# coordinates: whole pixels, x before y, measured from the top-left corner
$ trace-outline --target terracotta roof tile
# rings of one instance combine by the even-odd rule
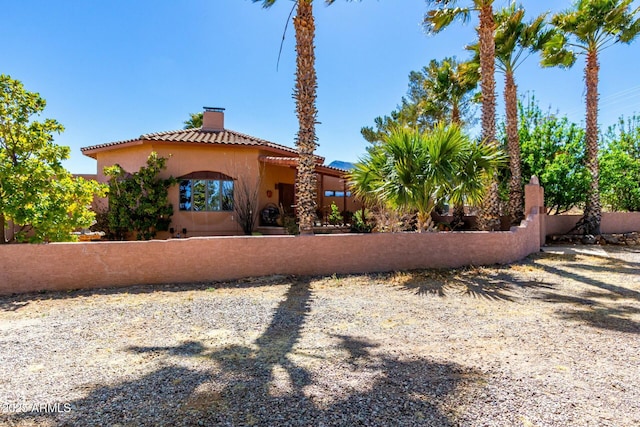
[[[251,136],[238,132],[226,129],[221,131],[204,131],[200,129],[184,129],[179,130],[151,133],[142,135],[137,138],[126,140],[107,143],[81,148],[82,152],[86,153],[97,150],[106,149],[116,146],[139,141],[156,141],[186,143],[198,143],[251,146],[263,147],[286,151],[297,155],[297,150],[293,148],[275,143],[259,138]]]
[[[298,157],[289,157],[267,156],[260,156],[259,160],[264,163],[285,166],[297,166],[298,162]],[[350,171],[343,169],[332,166],[323,165],[323,161],[321,157],[316,160],[316,171],[319,172],[334,176],[337,176],[341,177]]]

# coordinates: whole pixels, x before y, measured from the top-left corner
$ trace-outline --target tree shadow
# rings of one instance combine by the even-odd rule
[[[0,297],[0,311],[5,311],[9,312],[13,311],[17,311],[25,307],[30,304],[30,301],[20,300],[14,300],[10,298],[6,298]]]
[[[529,288],[534,289],[551,288],[550,285],[533,280],[524,279],[511,273],[505,268],[499,268],[497,273],[493,273],[497,268],[489,269],[470,267],[452,270],[420,270],[403,273],[400,280],[400,289],[422,296],[434,296],[442,298],[453,295],[461,295],[467,297],[492,301],[507,301],[511,302],[515,300],[513,293],[515,289]]]
[[[604,264],[597,265],[575,262],[571,266],[575,268],[593,272],[605,272],[612,268],[616,268],[621,274],[636,274],[640,269],[640,264],[638,263],[612,258],[608,258],[594,255],[590,255],[591,258],[595,258]]]
[[[28,411],[9,414],[0,414],[0,425],[14,425],[20,423],[33,423],[28,425],[80,426],[96,426],[120,424],[129,425],[198,425],[199,416],[189,412],[184,404],[194,392],[196,387],[210,380],[209,374],[177,366],[167,366],[133,380],[113,385],[94,385],[85,397],[69,402],[60,402],[59,412],[34,412]]]
[[[189,291],[237,288],[253,288],[280,284],[285,285],[289,283],[291,277],[280,275],[260,277],[253,277],[229,281],[203,282],[178,284],[174,283],[143,285],[136,285],[108,288],[81,289],[62,291],[42,291],[4,295],[0,295],[0,311],[17,311],[36,301],[62,300],[99,295],[116,295],[129,294],[133,295],[144,294],[151,294],[159,292],[166,292],[177,293]]]
[[[564,279],[569,279],[596,289],[584,291],[576,295],[565,295],[558,292],[547,292],[540,294],[538,298],[549,303],[569,305],[573,307],[558,310],[558,314],[565,319],[572,320],[598,328],[627,333],[640,333],[640,322],[634,320],[629,317],[640,313],[640,308],[630,305],[619,304],[612,307],[601,301],[607,300],[613,303],[626,299],[640,300],[640,292],[628,288],[622,285],[607,283],[587,275],[591,272],[605,273],[613,269],[619,273],[621,269],[636,270],[636,273],[621,272],[625,274],[639,275],[638,263],[631,263],[618,259],[588,255],[597,259],[602,264],[598,265],[579,263],[566,264],[569,268],[585,271],[586,275],[542,263],[537,263],[538,267],[549,273]]]
[[[380,345],[364,338],[357,338],[345,335],[331,335],[339,340],[338,347],[344,349],[349,355],[348,363],[355,364],[361,361],[366,361],[370,353],[369,349],[378,348]]]
[[[568,278],[583,284],[595,287],[619,296],[630,298],[640,301],[640,292],[628,288],[623,286],[607,283],[582,274],[577,273],[549,265],[539,263],[538,266],[547,272],[564,278]],[[593,268],[585,268],[580,264],[571,264],[571,268],[582,269],[589,271],[593,271]],[[606,271],[607,269],[606,265],[603,266],[601,271]],[[636,274],[640,274],[640,270],[638,270]],[[608,268],[614,268],[612,265]],[[606,258],[603,259],[606,263]]]
[[[631,319],[630,316],[640,314],[640,308],[628,305],[622,305],[611,307],[603,304],[590,296],[582,297],[577,297],[562,295],[554,293],[544,293],[538,297],[543,301],[556,304],[562,304],[572,306],[569,308],[558,309],[556,312],[561,318],[574,321],[600,329],[604,329],[614,331],[628,333],[640,334],[640,322]]]
[[[176,346],[130,347],[126,350],[137,354],[153,353],[159,356],[163,366],[154,372],[118,384],[92,386],[87,396],[70,402],[72,409],[69,413],[51,414],[24,413],[1,416],[8,424],[22,422],[48,423],[56,426],[121,424],[130,425],[345,425],[385,426],[390,424],[448,426],[456,424],[456,391],[480,385],[482,374],[452,363],[436,363],[420,356],[410,355],[406,359],[380,351],[379,344],[366,339],[342,335],[333,336],[338,356],[305,356],[318,358],[313,370],[302,365],[295,347],[303,335],[306,320],[310,313],[313,299],[310,280],[298,279],[293,282],[278,305],[266,329],[251,345],[210,348],[201,341],[188,341]]]

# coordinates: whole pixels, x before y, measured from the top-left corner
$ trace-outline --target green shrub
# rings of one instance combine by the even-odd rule
[[[328,220],[329,224],[334,225],[338,225],[343,224],[343,220],[344,220],[343,216],[342,216],[338,207],[334,202],[332,202],[331,207],[331,212],[328,217]]]
[[[287,234],[292,235],[298,235],[299,233],[299,227],[296,220],[295,216],[287,215],[286,214],[283,218],[283,227],[284,227]]]
[[[351,232],[356,233],[371,233],[375,225],[373,221],[372,216],[369,210],[365,209],[356,211],[353,215],[351,223]]]

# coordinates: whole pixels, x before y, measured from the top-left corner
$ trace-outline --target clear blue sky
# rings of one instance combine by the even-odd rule
[[[0,72],[22,81],[28,90],[40,93],[48,102],[44,115],[59,120],[67,129],[55,142],[72,147],[72,155],[66,165],[73,173],[96,173],[95,161],[80,154],[80,147],[136,137],[144,133],[180,129],[191,112],[199,112],[202,106],[226,107],[225,127],[293,147],[297,124],[292,93],[295,69],[294,30],[289,26],[278,71],[275,67],[284,27],[293,2],[280,0],[269,10],[247,0],[113,0],[102,2],[79,0],[40,0],[20,1],[2,0]],[[466,59],[463,47],[474,40],[473,24],[456,24],[437,36],[426,37],[420,25],[427,6],[423,0],[364,0],[360,2],[338,2],[328,7],[318,0],[315,7],[317,29],[316,46],[318,81],[319,154],[330,160],[356,161],[364,152],[367,144],[360,135],[360,127],[373,124],[374,117],[390,113],[406,92],[409,72],[427,64],[431,60],[453,55]],[[632,45],[617,45],[605,52],[601,60],[601,126],[613,124],[620,115],[640,112],[640,41]],[[570,70],[540,69],[532,56],[516,76],[521,92],[533,89],[544,107],[549,105],[578,122],[584,121],[583,60]],[[570,7],[570,0],[524,0],[530,16],[547,10],[558,11]],[[498,88],[501,92],[502,78],[498,74]],[[497,0],[497,7],[507,3]]]

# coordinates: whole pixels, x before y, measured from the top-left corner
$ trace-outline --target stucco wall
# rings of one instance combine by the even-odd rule
[[[331,211],[331,204],[335,203],[338,207],[340,211],[347,211],[354,212],[362,208],[362,204],[353,197],[347,197],[325,196],[324,191],[338,191],[345,192],[350,190],[346,184],[345,179],[331,176],[321,175],[322,182],[319,182],[319,186],[318,190],[319,194],[319,204],[318,208],[325,214],[329,214]]]
[[[513,262],[539,250],[544,234],[542,217],[539,213],[543,204],[543,191],[538,185],[526,185],[525,192],[527,219],[509,231],[494,232],[387,233],[302,236],[262,236],[200,237],[142,242],[98,242],[27,245],[0,245],[0,294],[48,290],[113,287],[141,284],[207,282],[276,274],[313,275],[329,275],[335,273],[358,273],[427,268],[443,268]]]
[[[373,272],[423,268],[440,268],[512,262],[539,250],[539,222],[536,215],[530,215],[529,220],[507,232],[404,233],[356,234],[304,236],[262,236],[206,237],[144,242],[63,243],[35,245],[0,245],[0,294],[46,290],[59,290],[123,286],[137,284],[204,282],[276,274],[313,275],[329,275],[335,273]]]
[[[278,183],[295,184],[295,168],[260,163],[259,156],[272,154],[258,148],[225,145],[172,143],[166,142],[135,141],[126,145],[96,153],[98,173],[97,178],[101,181],[106,181],[103,171],[104,167],[119,163],[127,172],[134,172],[146,164],[149,155],[153,150],[163,157],[169,158],[166,169],[161,173],[163,177],[179,177],[197,171],[211,171],[220,172],[237,179],[241,179],[252,185],[260,184],[258,208],[261,212],[268,204],[279,205]],[[188,236],[233,235],[242,234],[242,230],[237,221],[233,212],[188,212],[178,210],[179,190],[177,185],[169,189],[169,200],[174,206],[174,213],[170,227],[179,232],[186,228]],[[324,187],[328,190],[344,190],[344,184],[342,179],[323,175],[323,182],[319,183],[319,207],[325,206],[328,211],[332,200],[342,209],[344,202],[343,198],[328,198],[323,200],[320,189]],[[360,208],[360,204],[356,203],[352,197],[346,200],[347,210],[354,211]],[[96,207],[106,207],[106,199],[96,200]],[[160,232],[157,238],[170,238],[170,233]]]
[[[623,233],[635,231],[640,231],[640,212],[627,213],[617,212],[602,213],[601,226],[601,233],[607,234],[614,233]],[[544,215],[544,222],[546,225],[546,235],[550,235],[565,234],[569,232],[582,217],[581,215]]]

